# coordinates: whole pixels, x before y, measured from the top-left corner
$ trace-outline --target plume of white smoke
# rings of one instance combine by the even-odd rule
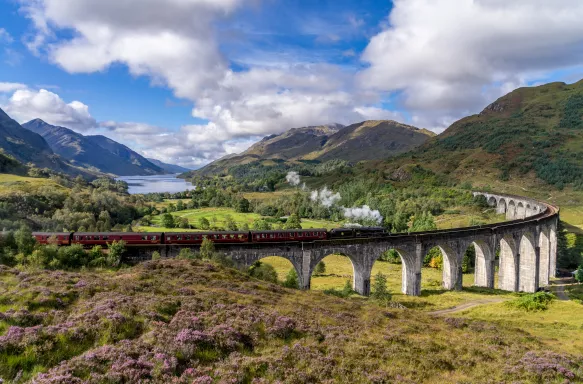
[[[295,186],[299,185],[300,183],[300,175],[297,173],[299,172],[291,171],[286,175],[286,180],[290,185]]]
[[[378,210],[373,210],[367,205],[362,206],[362,207],[348,208],[341,206],[338,207],[343,210],[345,218],[368,224],[375,224],[377,225],[382,223],[383,218]],[[330,190],[325,186],[321,191],[316,190],[312,191],[310,196],[312,201],[320,204],[328,208],[332,207],[341,199],[341,195]],[[295,171],[290,171],[286,176],[286,181],[293,186],[297,186],[301,183],[300,175]],[[304,182],[301,186],[302,190],[308,190]],[[358,226],[362,224],[354,223],[352,225]]]
[[[373,210],[367,205],[363,205],[362,207],[352,208],[348,208],[344,207],[344,214],[345,218],[350,219],[357,221],[378,224],[382,223],[383,218],[378,210]]]
[[[334,193],[325,187],[320,191],[311,191],[311,201],[318,202],[322,205],[329,208],[337,203],[341,198],[340,193]]]

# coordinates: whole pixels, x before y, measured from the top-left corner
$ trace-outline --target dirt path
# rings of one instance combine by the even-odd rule
[[[567,285],[572,282],[572,278],[561,278],[563,279],[558,279],[552,282],[549,286],[550,287],[552,292],[556,295],[559,300],[561,300],[565,301],[570,300],[569,296],[566,294],[564,289],[566,284]]]
[[[502,302],[508,300],[507,298],[494,297],[496,298],[489,298],[468,302],[452,308],[445,309],[429,312],[429,314],[434,315],[441,315],[453,313],[461,311],[482,305],[491,304]]]

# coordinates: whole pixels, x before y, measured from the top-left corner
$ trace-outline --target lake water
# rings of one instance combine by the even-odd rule
[[[177,174],[173,174],[171,175],[136,176],[128,176],[118,177],[117,180],[122,180],[128,183],[129,188],[128,190],[130,194],[143,194],[161,192],[159,193],[167,192],[172,193],[181,192],[194,189],[193,185],[183,179],[176,178]]]

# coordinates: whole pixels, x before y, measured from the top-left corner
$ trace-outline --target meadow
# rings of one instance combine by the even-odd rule
[[[340,382],[361,383],[462,383],[495,382],[548,383],[580,382],[583,378],[583,359],[577,350],[581,337],[575,331],[575,316],[581,316],[582,305],[566,307],[573,320],[562,324],[537,320],[548,313],[526,314],[510,312],[502,305],[480,307],[494,312],[474,317],[435,316],[413,309],[388,308],[383,304],[361,298],[340,299],[317,291],[303,292],[256,280],[244,273],[204,260],[158,260],[119,270],[59,271],[45,271],[23,268],[0,267],[0,378],[7,382],[62,383],[216,383],[229,382],[262,384],[271,382],[292,383]],[[567,326],[573,330],[534,337],[535,333]],[[519,327],[519,319],[530,320],[545,327],[535,331],[523,324]],[[565,346],[567,336],[579,339],[570,347]]]

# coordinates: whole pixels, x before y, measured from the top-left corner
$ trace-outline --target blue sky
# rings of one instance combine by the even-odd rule
[[[518,0],[511,3],[464,0],[334,1],[234,0],[99,0],[0,0],[0,107],[20,122],[39,117],[53,124],[66,126],[85,134],[103,133],[136,149],[146,155],[192,167],[200,166],[228,153],[239,152],[263,136],[299,126],[337,122],[348,124],[368,119],[393,119],[439,132],[460,117],[478,112],[498,97],[514,88],[558,80],[572,82],[582,77],[583,5],[575,0],[552,2]]]

